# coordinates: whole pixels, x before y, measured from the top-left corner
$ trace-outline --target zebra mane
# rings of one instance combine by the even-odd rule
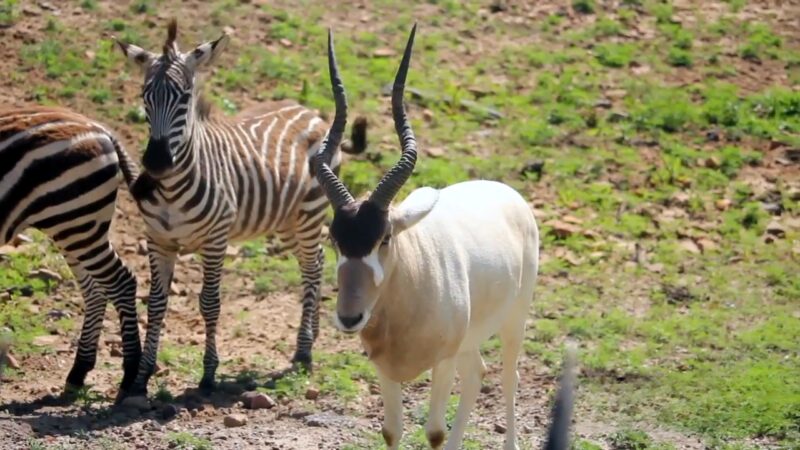
[[[168,24],[167,33],[167,38],[164,45],[163,50],[163,54],[167,56],[172,59],[177,55],[177,45],[176,41],[177,35],[177,20],[173,17]]]

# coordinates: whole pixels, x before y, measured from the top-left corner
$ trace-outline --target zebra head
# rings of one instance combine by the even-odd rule
[[[189,138],[197,102],[195,74],[214,60],[223,50],[229,38],[226,33],[216,40],[201,44],[188,53],[181,53],[176,42],[177,30],[176,20],[172,19],[168,26],[167,38],[160,55],[131,44],[117,41],[119,47],[125,56],[142,69],[145,75],[142,91],[142,96],[150,131],[149,139],[142,161],[145,168],[153,177],[158,178],[168,175],[180,159],[179,149],[183,148]]]

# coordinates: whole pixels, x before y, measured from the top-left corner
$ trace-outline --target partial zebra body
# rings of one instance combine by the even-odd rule
[[[295,103],[286,101],[262,105],[231,120],[223,118],[209,120],[199,127],[193,141],[204,149],[186,155],[185,170],[159,180],[151,197],[140,202],[140,207],[152,239],[163,246],[180,248],[181,253],[197,251],[219,230],[226,229],[229,241],[236,241],[295,228],[312,220],[310,229],[321,223],[327,202],[309,172],[308,153],[313,152],[326,131],[326,124],[316,113]]]
[[[118,185],[117,173],[121,165],[126,180],[130,183],[137,176],[135,167],[111,132],[101,124],[69,110],[49,107],[32,107],[0,111],[0,244],[6,243],[29,226],[38,228],[49,236],[60,250],[79,282],[86,301],[86,313],[74,365],[67,379],[68,388],[83,386],[86,374],[95,366],[97,347],[107,300],[111,299],[121,318],[125,374],[121,389],[126,390],[133,381],[140,354],[140,346],[135,306],[136,279],[121,261],[109,242],[108,231],[113,217]]]

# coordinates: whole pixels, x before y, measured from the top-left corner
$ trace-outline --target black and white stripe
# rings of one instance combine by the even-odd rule
[[[195,71],[214,57],[224,44],[226,37],[202,45],[188,53],[180,53],[174,43],[174,22],[162,55],[155,55],[128,44],[119,45],[131,60],[143,66],[146,74],[142,95],[150,126],[150,136],[143,160],[145,171],[133,189],[147,226],[151,279],[147,334],[136,389],[143,392],[154,368],[161,328],[167,306],[167,298],[177,253],[199,252],[202,256],[204,275],[199,308],[205,321],[206,341],[201,389],[213,389],[218,360],[215,340],[220,308],[220,281],[225,251],[229,242],[261,235],[276,235],[298,260],[302,274],[302,314],[293,362],[310,368],[312,344],[319,332],[319,301],[323,262],[322,231],[328,201],[310,171],[309,157],[318,149],[328,127],[316,112],[290,101],[268,103],[246,111],[231,120],[209,116],[196,94]],[[361,126],[354,129],[356,144],[364,142],[365,122],[360,122]],[[332,163],[337,168],[341,156],[337,151]]]
[[[60,250],[79,282],[85,301],[85,315],[74,364],[67,378],[67,389],[83,386],[87,373],[93,369],[107,301],[109,298],[119,314],[122,332],[124,375],[120,386],[123,392],[128,389],[134,380],[141,352],[135,308],[136,280],[133,273],[124,265],[110,243],[108,233],[114,211],[118,185],[117,173],[121,169],[127,182],[132,183],[138,171],[111,132],[101,124],[69,110],[44,107],[26,108],[0,111],[0,230],[0,244],[6,243],[27,227],[35,227],[47,234]]]

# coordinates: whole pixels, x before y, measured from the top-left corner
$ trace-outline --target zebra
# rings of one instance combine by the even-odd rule
[[[123,263],[109,241],[108,233],[115,207],[118,184],[117,174],[120,169],[129,187],[137,177],[138,170],[112,132],[102,124],[70,110],[52,107],[32,106],[0,110],[0,236],[0,245],[7,243],[18,233],[29,227],[37,228],[49,236],[59,249],[79,283],[85,302],[85,314],[74,363],[67,377],[64,392],[67,397],[84,386],[86,376],[95,367],[97,348],[108,298],[117,310],[121,326],[124,372],[119,391],[124,394],[134,381],[141,353],[135,301],[137,282],[134,274]]]
[[[226,33],[183,54],[176,43],[177,23],[173,18],[167,26],[167,38],[160,55],[128,43],[117,40],[119,48],[128,59],[144,71],[142,97],[150,133],[142,159],[143,173],[132,190],[145,222],[151,275],[147,329],[139,371],[133,389],[138,394],[146,394],[148,381],[153,371],[177,254],[199,252],[203,262],[203,283],[199,301],[206,335],[200,392],[210,393],[215,387],[215,375],[219,362],[216,345],[216,331],[220,310],[220,280],[226,248],[229,242],[264,235],[276,235],[298,260],[302,275],[302,313],[291,370],[312,367],[312,344],[319,333],[319,302],[323,263],[322,234],[328,201],[310,170],[310,155],[317,151],[328,127],[317,113],[292,101],[272,101],[244,111],[234,118],[214,117],[199,93],[196,75],[218,57],[230,39]],[[366,119],[360,118],[352,130],[351,143],[341,147],[349,153],[360,153],[366,145]],[[337,168],[342,156],[337,151],[333,163]]]

